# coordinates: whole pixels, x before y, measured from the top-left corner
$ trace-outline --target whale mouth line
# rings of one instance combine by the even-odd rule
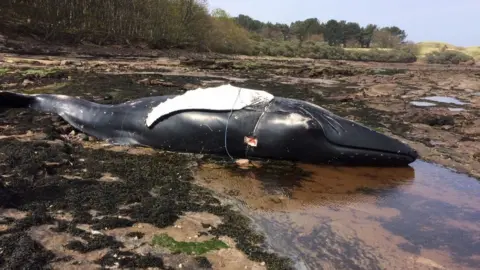
[[[390,157],[395,156],[398,158],[402,157],[407,159],[411,162],[415,161],[419,156],[418,155],[416,151],[409,153],[387,150],[376,149],[372,148],[355,146],[348,145],[344,145],[333,142],[327,137],[326,136],[326,140],[334,147],[340,147],[347,150],[357,150],[360,152],[365,151],[364,155],[375,154],[386,155],[385,159],[386,158]],[[361,154],[357,152],[356,155],[357,155]],[[381,155],[380,158],[382,157]]]
[[[337,145],[345,148],[357,150],[363,150],[371,152],[375,152],[380,153],[394,155],[407,157],[413,159],[417,158],[416,157],[415,155],[407,154],[409,153],[396,152],[385,150],[374,149],[370,148],[362,147],[348,146],[332,143],[333,145]]]

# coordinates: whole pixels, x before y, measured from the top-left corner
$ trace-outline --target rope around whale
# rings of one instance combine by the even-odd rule
[[[240,94],[240,91],[243,89],[239,87],[239,88],[236,99],[235,100],[233,104],[228,118],[227,121],[225,128],[224,146],[227,154],[231,159],[232,161],[236,161],[235,160],[230,154],[228,150],[227,143],[227,139],[228,127],[230,120],[231,117],[233,113],[233,110],[238,99]]]

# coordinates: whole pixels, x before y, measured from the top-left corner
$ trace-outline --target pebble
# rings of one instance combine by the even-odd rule
[[[32,85],[35,83],[33,81],[26,79],[22,82],[23,87],[24,86]]]

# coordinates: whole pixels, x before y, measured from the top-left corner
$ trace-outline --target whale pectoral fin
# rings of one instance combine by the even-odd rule
[[[183,94],[167,100],[164,102],[154,107],[147,116],[145,124],[150,128],[158,119],[175,112],[190,110],[203,110],[222,111],[239,110],[252,105],[257,105],[263,103],[268,104],[274,97],[273,95],[265,91],[250,89],[235,87],[229,84],[216,87],[191,90]]]

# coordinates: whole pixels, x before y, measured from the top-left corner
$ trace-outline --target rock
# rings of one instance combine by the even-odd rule
[[[47,141],[47,143],[51,145],[55,145],[59,147],[64,147],[65,145],[65,144],[62,140],[56,139],[52,141]]]
[[[250,163],[248,159],[237,159],[235,162],[237,165],[238,166],[241,168],[247,168],[249,167],[249,163]]]
[[[34,82],[28,79],[26,79],[22,82],[22,86],[26,87],[27,86],[35,84],[34,83]]]
[[[314,81],[320,84],[327,85],[336,85],[340,83],[339,81],[326,79],[317,79]]]
[[[366,102],[366,106],[373,109],[381,111],[398,113],[406,111],[405,110],[405,103],[401,101],[395,102],[397,101],[390,102],[386,102],[382,100],[377,101],[375,100],[370,100]]]
[[[420,123],[425,124],[431,126],[455,126],[455,119],[449,111],[442,108],[437,108],[435,109],[425,109],[418,111],[416,111],[406,117],[413,123]]]
[[[326,99],[340,102],[349,102],[354,100],[354,95],[342,95],[338,96],[329,97]]]
[[[156,79],[152,79],[154,80],[150,80],[148,83],[148,84],[153,85],[160,85],[164,82],[162,80]]]
[[[150,83],[150,79],[149,78],[145,78],[145,79],[138,80],[137,83],[140,84],[148,85]]]
[[[378,84],[370,87],[364,90],[364,94],[367,96],[374,97],[387,97],[399,96],[405,94],[404,90],[399,88],[397,84]]]
[[[480,135],[480,119],[476,119],[478,120],[472,121],[474,122],[470,125],[462,128],[461,132],[464,134],[472,136]]]
[[[89,136],[85,134],[81,133],[83,134],[79,135],[82,140],[85,141],[89,141]]]
[[[473,60],[469,60],[460,64],[464,65],[471,66],[475,65],[475,61]]]
[[[73,64],[73,61],[69,60],[62,60],[60,63],[60,65],[64,66]]]
[[[70,132],[74,132],[73,129],[74,128],[70,125],[67,124],[59,126],[56,128],[59,133],[64,134],[69,134]]]
[[[176,86],[175,84],[170,82],[166,82],[160,81],[158,84],[162,86],[170,87],[174,87]]]
[[[184,60],[180,60],[180,65],[191,66],[198,66],[202,67],[206,66],[213,65],[215,64],[215,60],[199,59],[186,59]]]
[[[182,86],[183,91],[184,90],[192,90],[200,88],[200,86],[188,83]]]
[[[460,82],[460,83],[457,87],[457,88],[462,89],[470,89],[476,91],[480,91],[480,82],[479,80],[467,79],[469,80],[464,80]]]

